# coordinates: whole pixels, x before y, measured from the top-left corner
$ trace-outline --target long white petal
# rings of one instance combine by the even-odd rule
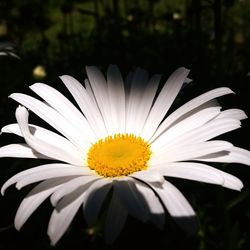
[[[97,67],[93,66],[89,66],[85,68],[87,69],[86,70],[90,84],[98,106],[101,112],[104,122],[109,134],[113,134],[114,128],[114,127],[110,119],[110,108],[108,96],[108,92],[106,80],[101,72]]]
[[[149,171],[147,169],[145,170],[139,171],[134,173],[128,176],[139,179],[145,182],[149,182],[152,183],[156,182],[157,183],[161,183],[165,181],[164,177],[159,172]]]
[[[117,195],[116,191],[114,190],[108,210],[105,223],[104,235],[106,243],[113,243],[120,233],[126,221],[128,213],[118,198]]]
[[[246,165],[250,165],[250,151],[241,148],[235,147],[234,147],[227,151],[222,152],[219,154],[209,154],[202,157],[197,158],[195,159],[201,161],[214,162],[235,163],[240,163]]]
[[[220,107],[211,107],[197,112],[176,124],[170,128],[165,132],[151,144],[152,146],[152,150],[156,152],[157,151],[166,145],[169,141],[173,141],[176,138],[183,134],[193,130],[203,125],[215,117],[220,113]]]
[[[229,110],[225,110],[220,113],[220,115],[218,115],[217,119],[222,118],[229,118],[238,120],[242,120],[247,118],[247,116],[243,110],[237,109],[227,109]]]
[[[87,119],[90,125],[98,138],[107,136],[107,130],[106,130],[104,122],[97,104],[93,96],[91,94],[93,93],[88,93],[86,89],[82,86],[82,84],[72,77],[67,75],[64,75],[60,77],[63,82],[71,94],[74,98],[81,110]]]
[[[224,181],[224,180],[223,176],[219,173],[221,172],[215,168],[203,164],[195,163],[191,163],[182,162],[178,163],[170,163],[162,164],[159,166],[155,166],[155,171],[159,171],[162,175],[170,177],[175,177],[180,178],[197,181],[209,183],[214,184],[223,185]]]
[[[214,99],[204,103],[197,107],[184,114],[172,123],[162,134],[170,128],[175,126],[175,125],[196,114],[203,110],[205,110],[209,108],[216,108],[220,109],[223,107],[221,107],[216,99]],[[212,119],[216,119],[222,112],[215,117]],[[153,142],[155,140],[149,140]]]
[[[165,223],[165,212],[163,207],[159,199],[155,194],[150,187],[143,183],[138,181],[135,181],[136,186],[138,190],[143,196],[145,200],[146,201],[150,211],[149,220],[158,227],[162,229]]]
[[[178,136],[178,137],[168,141],[164,146],[164,147],[168,147],[189,145],[197,143],[204,142],[220,135],[236,129],[241,127],[240,126],[240,121],[238,120],[227,118],[224,118],[220,119],[214,119],[210,121],[202,126],[187,132]]]
[[[173,102],[178,94],[189,72],[189,70],[182,67],[173,72],[171,76],[168,79],[158,96],[150,112],[143,130],[142,134],[143,138],[149,139],[152,137],[160,123],[168,111]]]
[[[153,103],[159,84],[161,76],[159,75],[153,75],[150,79],[147,85],[141,98],[140,104],[139,105],[136,109],[135,124],[134,129],[136,129],[135,134],[141,134],[145,125],[146,121],[147,118]]]
[[[55,110],[46,104],[30,96],[22,94],[17,93],[11,94],[10,97],[26,107],[37,115],[57,130],[67,138],[75,145],[81,150],[86,150],[86,146],[89,143],[84,135],[84,133],[79,133],[76,128],[61,115]]]
[[[55,168],[53,169],[40,171],[36,173],[30,174],[17,181],[16,186],[17,189],[20,189],[25,186],[39,181],[51,178],[67,176],[72,176],[89,175],[89,171],[87,169],[87,171],[82,167],[67,167],[62,168]]]
[[[175,219],[176,223],[186,230],[192,232],[197,230],[197,222],[194,210],[192,208],[189,203],[179,190],[170,183],[166,181],[162,184],[163,185],[158,186],[150,184],[150,185],[155,191],[159,196],[161,200],[171,216]]]
[[[125,111],[125,92],[123,80],[120,72],[117,66],[115,65],[110,65],[108,69],[107,76],[108,95],[110,106],[110,113],[113,125],[114,125],[114,133],[125,133],[126,112]]]
[[[144,89],[147,83],[148,79],[148,73],[144,70],[140,68],[137,68],[134,73],[131,73],[129,78],[129,87],[126,100],[126,133],[130,133],[139,134],[140,130],[137,131],[137,127],[140,127],[141,120],[136,121],[140,123],[136,123],[135,124],[138,113],[137,114],[138,109],[140,106],[142,101],[143,93],[142,89]]]
[[[36,174],[42,171],[49,170],[57,169],[59,172],[62,168],[78,168],[77,167],[74,166],[74,167],[72,165],[59,163],[53,163],[55,164],[50,164],[42,165],[20,172],[13,176],[5,182],[1,189],[1,194],[4,195],[5,190],[10,186],[15,183],[19,181],[23,178],[26,177],[31,174]],[[79,168],[77,169],[80,169],[80,166]]]
[[[178,119],[180,118],[188,112],[211,100],[221,96],[234,93],[233,91],[228,88],[224,87],[222,87],[207,92],[191,100],[183,105],[175,111],[168,116],[161,124],[154,135],[150,140],[150,142],[154,141],[162,132],[166,131],[166,129]]]
[[[97,220],[101,207],[106,196],[112,186],[112,182],[108,179],[103,178],[101,179],[96,181],[86,190],[86,194],[85,201],[83,205],[84,206],[85,218],[88,224],[91,225],[95,224]]]
[[[55,206],[61,198],[69,194],[74,191],[78,188],[81,187],[82,189],[84,185],[86,188],[86,189],[90,186],[92,182],[97,180],[98,178],[97,176],[85,175],[87,176],[83,176],[77,177],[69,181],[63,185],[55,192],[53,194],[50,198],[52,205]]]
[[[14,222],[16,230],[20,230],[23,225],[33,213],[41,204],[44,200],[48,198],[52,193],[60,187],[62,183],[69,180],[70,177],[61,177],[63,178],[59,178],[47,180],[39,184],[27,194],[27,195],[23,200],[18,209],[15,218],[15,222]]]
[[[229,118],[223,118],[221,119],[215,119],[209,122],[203,126],[194,130],[190,131],[188,136],[187,132],[188,138],[187,143],[190,143],[190,141],[196,143],[209,140],[213,138],[233,130],[240,128],[241,124],[239,120],[237,120]]]
[[[194,162],[171,162],[173,163],[168,163],[157,165],[151,168],[151,172],[158,172],[165,176],[181,178],[191,180],[220,185],[227,188],[239,191],[242,189],[243,185],[240,179],[232,175],[220,170],[205,164]]]
[[[31,84],[30,89],[33,91],[46,101],[49,105],[59,112],[63,117],[79,130],[79,132],[83,133],[87,140],[91,140],[91,141],[95,140],[93,136],[94,136],[93,132],[86,119],[78,109],[63,95],[60,92],[53,88],[45,84],[41,83],[36,83],[32,85]]]
[[[6,157],[23,158],[31,158],[48,159],[50,158],[37,152],[32,149],[26,144],[10,144],[2,147],[0,147],[0,158],[2,157]]]
[[[84,200],[85,193],[82,193],[81,190],[77,190],[67,197],[64,202],[67,203],[68,201],[68,204],[63,207],[59,209],[55,208],[51,216],[49,223],[47,232],[50,238],[52,246],[53,244],[54,246],[63,235],[72,221],[79,208],[83,202]]]
[[[230,174],[223,171],[221,171],[219,170],[224,179],[223,187],[224,187],[234,190],[239,191],[243,188],[243,184],[241,180],[233,175]]]
[[[89,81],[86,77],[86,79],[84,81],[86,92],[91,100],[95,103],[96,108],[99,110],[98,107],[98,105],[97,105],[95,97]]]
[[[80,153],[78,149],[68,140],[62,136],[58,134],[44,128],[34,125],[29,124],[28,127],[31,134],[36,138],[47,143],[47,142],[55,147],[61,146],[59,147],[62,148],[68,153],[72,155],[76,158],[78,158],[79,163],[83,163],[83,153]],[[18,124],[10,124],[3,127],[1,131],[5,133],[12,133],[17,135],[23,137],[23,135]],[[37,151],[36,154],[40,155]],[[46,157],[45,155],[43,158]]]
[[[149,211],[147,205],[147,204],[143,196],[139,192],[135,185],[133,179],[128,178],[124,178],[122,179],[115,179],[113,182],[114,189],[116,190],[118,196],[124,207],[128,210],[129,214],[130,214],[136,218],[137,218],[144,222],[147,221],[149,215]]]
[[[55,145],[55,142],[57,142],[57,140],[51,143],[47,142],[35,137],[35,136],[30,133],[28,125],[28,111],[23,107],[19,106],[16,110],[16,118],[18,122],[18,124],[26,142],[29,146],[38,152],[51,158],[56,159],[70,163],[70,164],[81,165],[83,161],[79,154],[76,150],[69,152],[64,147],[63,149],[63,145]]]
[[[158,164],[164,162],[168,162],[185,161],[200,157],[205,155],[214,153],[222,151],[230,151],[230,149],[234,147],[231,143],[224,141],[220,141],[215,140],[211,141],[208,141],[200,143],[181,146],[176,145],[172,147],[167,147],[157,152],[155,152],[155,158],[151,159],[150,164]]]

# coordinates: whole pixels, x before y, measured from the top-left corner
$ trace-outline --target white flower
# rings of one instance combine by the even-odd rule
[[[242,182],[234,176],[207,165],[206,162],[221,162],[250,164],[250,152],[234,146],[226,141],[210,139],[240,127],[240,120],[246,118],[245,112],[237,109],[230,109],[223,111],[214,98],[233,93],[230,89],[223,87],[212,90],[193,99],[164,118],[187,78],[189,71],[182,67],[175,71],[159,91],[160,75],[153,75],[150,79],[144,70],[138,69],[129,74],[124,85],[119,69],[115,66],[109,66],[106,80],[97,67],[87,67],[88,79],[85,80],[85,87],[72,77],[64,75],[61,79],[78,104],[80,111],[65,97],[52,87],[41,83],[36,83],[29,88],[44,100],[42,101],[24,94],[14,93],[10,97],[21,104],[16,111],[17,124],[11,124],[4,127],[2,132],[15,134],[24,138],[26,144],[11,144],[0,148],[0,157],[43,158],[54,161],[50,164],[38,166],[19,173],[8,180],[2,187],[2,193],[15,182],[18,189],[30,184],[41,181],[26,197],[22,202],[15,217],[15,227],[19,230],[41,203],[49,197],[54,208],[48,227],[48,234],[53,245],[57,242],[65,232],[79,208],[83,206],[86,220],[91,226],[96,222],[104,200],[110,191],[112,195],[107,212],[104,234],[107,241],[112,242],[119,234],[129,214],[144,222],[149,221],[159,227],[163,227],[165,220],[165,209],[185,229],[195,229],[196,225],[195,213],[180,191],[163,177],[176,177],[219,185],[235,190],[242,190]],[[29,109],[55,129],[58,133],[28,123]]]

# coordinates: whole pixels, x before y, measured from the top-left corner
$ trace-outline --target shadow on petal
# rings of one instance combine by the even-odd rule
[[[85,190],[86,189],[82,186],[78,188],[74,191],[62,198],[61,201],[57,202],[59,203],[57,204],[55,210],[56,208],[57,212],[59,212],[64,208],[66,207],[73,202],[82,195]]]

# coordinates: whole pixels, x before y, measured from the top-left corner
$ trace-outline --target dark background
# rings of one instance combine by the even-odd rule
[[[118,64],[124,76],[138,65],[151,73],[162,73],[165,80],[176,67],[184,66],[191,69],[190,78],[194,79],[180,94],[174,104],[174,108],[208,90],[222,86],[230,87],[237,94],[220,98],[220,102],[224,108],[241,108],[250,116],[249,102],[250,88],[250,0],[244,0],[95,0],[91,1],[35,0],[0,0],[0,126],[15,122],[14,112],[17,104],[7,97],[14,92],[31,93],[28,86],[37,81],[45,82],[57,88],[68,95],[57,77],[63,74],[70,74],[82,82],[85,78],[84,65],[98,65],[104,73],[110,63]],[[250,167],[237,164],[213,164],[218,168],[223,169],[241,178],[245,185],[241,193],[210,185],[174,179],[170,179],[186,196],[196,211],[200,221],[200,229],[195,235],[190,235],[178,228],[168,215],[165,229],[161,231],[148,224],[143,224],[130,217],[120,236],[113,246],[106,245],[103,240],[101,228],[102,221],[92,229],[87,228],[80,210],[70,228],[55,249],[105,249],[142,248],[149,247],[155,249],[224,249],[228,250],[239,249],[250,249]],[[48,202],[42,205],[18,233],[13,226],[14,215],[19,204],[31,186],[17,192],[13,186],[7,191],[5,196],[0,198],[0,250],[15,249],[53,249],[46,234],[46,228],[52,208]],[[0,174],[0,185],[15,173],[38,164],[37,161],[21,159],[1,159]],[[241,129],[221,137],[232,142],[236,145],[249,149],[249,120],[244,120]],[[0,146],[20,140],[16,136],[1,135]],[[37,66],[43,66],[44,72],[35,71]]]

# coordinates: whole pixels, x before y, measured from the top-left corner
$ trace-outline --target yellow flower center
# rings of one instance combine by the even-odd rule
[[[150,145],[140,137],[132,134],[116,134],[113,136],[109,136],[105,138],[98,141],[90,147],[87,157],[87,161],[89,168],[96,171],[100,175],[107,177],[112,177],[125,176],[141,170],[147,169],[147,163],[150,158],[151,154]]]

